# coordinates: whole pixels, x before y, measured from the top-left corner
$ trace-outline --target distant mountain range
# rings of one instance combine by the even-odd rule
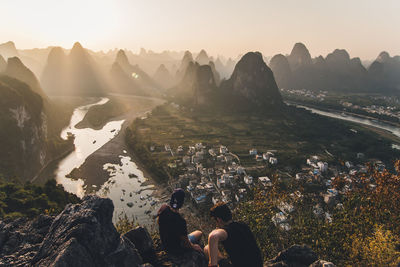
[[[5,116],[0,116],[0,172],[27,178],[34,174],[57,153],[57,147],[65,145],[59,137],[59,130],[63,127],[63,123],[59,118],[63,111],[50,100],[49,95],[98,96],[115,93],[149,96],[166,97],[175,102],[184,104],[190,108],[216,108],[230,112],[234,111],[245,112],[249,111],[262,112],[272,110],[280,110],[284,105],[278,88],[288,88],[350,92],[376,92],[388,94],[400,94],[400,56],[391,57],[387,52],[382,52],[366,70],[359,58],[351,58],[346,50],[336,49],[325,57],[312,58],[306,46],[298,42],[288,56],[280,54],[271,58],[268,67],[262,54],[258,52],[250,52],[241,57],[237,64],[230,58],[224,64],[221,58],[213,59],[203,49],[194,57],[190,51],[178,54],[170,52],[158,53],[142,50],[138,56],[127,50],[113,50],[106,53],[90,51],[77,42],[70,50],[59,47],[52,47],[43,49],[17,50],[12,42],[0,44],[0,112]],[[138,63],[154,67],[153,76],[149,75]],[[36,67],[43,66],[40,80],[29,64]],[[18,165],[11,165],[18,162],[23,168]]]
[[[295,89],[325,90],[329,91],[350,92],[374,92],[387,94],[393,93],[400,94],[400,56],[390,57],[388,53],[382,52],[374,62],[366,69],[362,64],[360,58],[351,58],[347,51],[343,49],[336,49],[325,57],[320,56],[312,59],[308,50],[304,44],[300,43],[296,43],[288,57],[280,54],[274,56],[271,60],[269,64],[274,73],[275,77],[280,88]]]

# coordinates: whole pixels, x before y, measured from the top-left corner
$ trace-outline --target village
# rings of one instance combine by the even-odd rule
[[[181,173],[169,181],[171,188],[184,188],[196,208],[200,210],[206,210],[218,202],[224,202],[233,208],[242,202],[247,200],[248,195],[252,193],[255,187],[268,191],[273,185],[271,177],[265,176],[253,177],[246,170],[252,169],[256,166],[243,167],[240,163],[240,158],[229,150],[228,146],[218,145],[208,147],[200,143],[196,143],[186,149],[182,146],[178,146],[175,151],[166,143],[164,147],[164,152],[177,159],[167,165],[169,169],[178,169]],[[313,210],[314,215],[332,223],[332,218],[329,210],[342,208],[341,198],[352,188],[352,179],[356,174],[368,172],[368,167],[363,163],[365,157],[363,153],[357,153],[356,157],[358,164],[346,161],[336,166],[330,166],[315,155],[308,158],[300,171],[293,175],[279,170],[277,151],[269,151],[261,152],[254,148],[250,148],[249,155],[253,158],[256,165],[267,165],[279,179],[289,179],[299,184],[317,184],[322,190],[313,193],[315,197],[315,204]],[[277,204],[277,212],[272,219],[275,225],[284,230],[290,230],[289,217],[295,209],[293,205],[303,197],[301,191],[296,191],[287,199]],[[340,190],[335,189],[332,185],[335,179],[340,179],[345,182]],[[380,160],[375,160],[372,165],[380,171],[385,170],[385,166]],[[372,191],[376,185],[371,180],[370,187]]]

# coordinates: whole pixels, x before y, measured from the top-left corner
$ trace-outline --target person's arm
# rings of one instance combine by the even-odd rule
[[[209,253],[209,266],[216,266],[218,263],[218,257],[219,251],[218,246],[219,242],[223,241],[227,239],[228,235],[226,231],[222,229],[217,229],[212,231],[209,235],[208,239]]]
[[[190,248],[198,251],[201,252],[203,251],[199,245],[191,243],[190,240],[189,240],[187,235],[185,236],[181,236],[181,239],[184,247],[186,248]]]
[[[180,234],[180,238],[182,241],[182,243],[183,247],[188,248],[190,248],[196,250],[200,252],[202,252],[202,250],[200,246],[196,244],[192,244],[188,238],[188,234],[186,220],[182,219],[184,220],[181,220],[181,226],[178,228],[182,230]]]

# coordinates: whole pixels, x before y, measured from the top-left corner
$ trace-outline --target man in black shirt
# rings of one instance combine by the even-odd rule
[[[218,228],[214,230],[209,234],[208,243],[204,250],[209,259],[209,266],[218,266],[218,262],[223,259],[222,255],[217,247],[220,241],[229,256],[231,262],[234,267],[263,267],[263,262],[260,250],[252,233],[248,226],[243,223],[232,221],[232,214],[228,206],[223,203],[219,203],[210,209],[210,214],[216,221]]]
[[[170,201],[170,205],[165,204],[159,209],[158,214],[158,220],[159,230],[161,242],[165,250],[169,253],[176,254],[180,254],[186,249],[194,249],[202,252],[201,247],[197,243],[200,239],[202,235],[202,231],[195,231],[188,235],[187,228],[186,220],[179,214],[179,210],[182,206],[184,201],[185,194],[182,189],[176,189],[172,195]]]

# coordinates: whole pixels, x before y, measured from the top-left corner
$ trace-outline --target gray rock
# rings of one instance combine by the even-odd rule
[[[153,241],[151,237],[146,228],[139,226],[131,230],[123,235],[123,236],[127,238],[134,244],[136,248],[139,252],[141,254],[150,253],[148,252],[154,251],[154,246]]]
[[[83,266],[87,267],[92,266],[141,266],[142,260],[138,252],[130,241],[124,238],[121,239],[112,222],[113,208],[113,204],[111,200],[92,195],[84,197],[82,204],[67,205],[63,212],[58,215],[54,220],[49,230],[31,264],[39,266]]]
[[[0,221],[0,266],[23,266],[28,265],[39,249],[40,245],[50,226],[53,221],[54,217],[45,215],[41,215],[34,220],[30,221],[22,218],[11,221]]]
[[[274,259],[268,261],[265,266],[272,267],[285,266],[302,267],[306,267],[318,260],[316,253],[312,251],[312,249],[306,246],[294,245],[289,248],[285,250],[280,252]]]

